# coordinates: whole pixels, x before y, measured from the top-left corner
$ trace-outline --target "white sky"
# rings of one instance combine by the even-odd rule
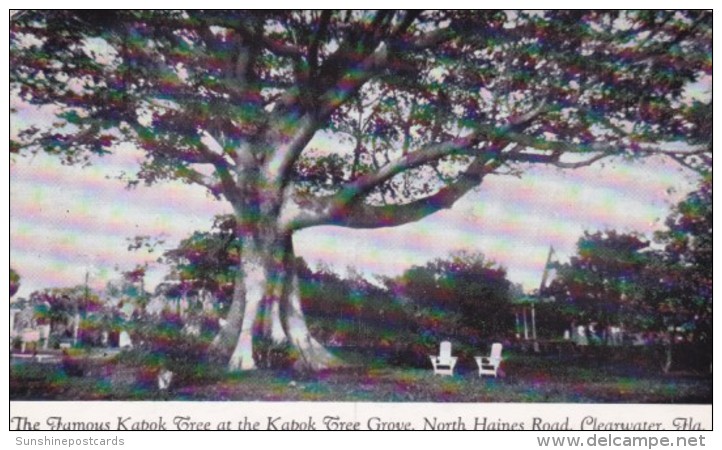
[[[641,163],[616,163],[570,171],[536,167],[520,179],[508,176],[489,177],[480,188],[462,199],[451,209],[436,214],[416,223],[394,228],[374,230],[354,230],[337,227],[319,227],[299,232],[294,239],[296,251],[312,264],[323,261],[342,274],[351,265],[368,274],[398,275],[406,268],[460,249],[480,251],[507,267],[510,279],[529,289],[537,288],[548,249],[552,244],[562,260],[573,254],[576,241],[585,229],[592,231],[607,228],[648,233],[661,227],[670,207],[694,187],[694,177],[674,164],[651,159]],[[10,263],[22,276],[21,290],[16,296],[27,296],[35,289],[81,284],[88,269],[93,287],[102,288],[106,282],[139,263],[154,261],[160,255],[127,251],[127,239],[138,235],[163,236],[169,249],[193,231],[209,229],[214,214],[229,212],[230,208],[206,195],[203,189],[178,183],[167,183],[127,190],[123,182],[115,178],[122,171],[133,171],[139,156],[131,147],[126,147],[116,155],[95,160],[92,166],[84,168],[61,165],[56,158],[40,155],[30,158],[16,158],[10,168]],[[167,271],[166,267],[152,262],[148,286],[153,287]]]

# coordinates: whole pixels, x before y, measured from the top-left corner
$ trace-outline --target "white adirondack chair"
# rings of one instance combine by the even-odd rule
[[[452,375],[458,358],[451,355],[451,343],[448,341],[442,341],[440,344],[440,350],[438,356],[429,355],[430,359],[433,366],[434,374],[447,375]]]
[[[130,336],[128,332],[124,330],[120,332],[119,339],[119,348],[123,349],[124,348],[133,348],[133,344]]]
[[[479,376],[486,375],[492,375],[497,378],[498,374],[498,370],[503,357],[501,357],[503,347],[501,343],[494,343],[491,348],[491,354],[487,357],[475,357],[475,359],[479,369]]]

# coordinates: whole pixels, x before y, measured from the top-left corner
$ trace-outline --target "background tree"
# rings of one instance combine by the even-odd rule
[[[10,285],[10,297],[12,297],[18,290],[20,286],[20,281],[21,277],[20,276],[14,269],[10,268],[10,273],[9,277]]]
[[[585,325],[590,321],[599,321],[601,326],[622,324],[637,324],[648,319],[647,312],[643,305],[647,287],[644,281],[644,272],[652,264],[653,258],[652,254],[643,250],[648,249],[650,243],[643,236],[633,233],[618,233],[613,230],[593,233],[585,232],[577,243],[577,254],[571,258],[569,263],[554,265],[558,274],[544,293],[554,296],[558,302],[572,306],[577,312],[575,319],[583,321]]]
[[[324,265],[313,271],[302,258],[298,258],[296,263],[299,276],[302,305],[309,318],[309,327],[324,342],[336,346],[351,347],[370,352],[379,358],[384,354],[410,343],[409,341],[416,338],[412,312],[405,303],[385,287],[369,281],[361,274],[350,268],[346,276],[341,276]]]
[[[557,275],[545,292],[555,297],[557,308],[565,309],[572,319],[612,324],[623,323],[629,331],[648,331],[664,338],[658,341],[665,344],[664,371],[670,370],[673,365],[673,343],[686,342],[687,366],[694,365],[704,367],[712,361],[712,187],[710,175],[704,175],[698,188],[673,208],[665,223],[668,229],[655,233],[655,242],[663,248],[655,248],[642,236],[636,233],[624,234],[611,231],[584,234],[578,244],[577,255],[572,257],[569,263],[556,265]]]
[[[11,23],[10,80],[17,108],[46,105],[58,118],[51,124],[36,124],[13,133],[11,153],[49,152],[74,165],[112,151],[117,141],[130,142],[146,152],[133,183],[176,180],[199,185],[230,204],[236,219],[235,235],[243,248],[227,322],[214,344],[217,351],[229,357],[229,369],[254,368],[252,341],[276,329],[283,329],[285,339],[298,350],[300,365],[312,369],[328,367],[334,359],[309,333],[300,305],[292,241],[294,231],[321,224],[370,229],[411,223],[450,206],[492,174],[519,173],[532,164],[576,168],[611,156],[638,157],[664,153],[685,163],[711,150],[692,141],[702,133],[684,97],[686,87],[711,74],[712,13],[705,11],[275,11],[26,11],[15,15]],[[320,134],[333,139],[352,139],[352,145],[339,144],[331,154],[312,148],[312,139]]]
[[[647,300],[648,306],[658,319],[660,328],[670,333],[668,341],[671,345],[680,337],[693,344],[694,360],[702,365],[711,364],[712,354],[712,292],[713,287],[712,272],[713,255],[712,234],[713,227],[712,198],[712,181],[711,174],[704,177],[697,190],[689,194],[685,199],[675,206],[666,221],[667,229],[656,234],[655,238],[665,248],[657,253],[656,263],[649,268],[647,276],[650,285],[657,288],[648,293]],[[664,369],[669,370],[672,366],[672,348],[669,346]]]
[[[208,296],[216,308],[222,312],[226,312],[231,303],[233,291],[233,282],[239,266],[239,248],[235,239],[235,219],[231,216],[216,216],[211,231],[207,232],[196,231],[189,237],[181,241],[178,247],[165,252],[163,262],[171,265],[171,272],[166,278],[164,295],[180,300],[192,296],[202,302]]]
[[[511,309],[511,300],[510,283],[506,277],[506,270],[493,262],[488,260],[481,254],[461,251],[453,254],[447,258],[437,259],[424,266],[415,266],[408,270],[400,277],[389,283],[393,292],[406,298],[416,309],[418,333],[426,336],[435,343],[440,339],[454,338],[458,342],[475,344],[482,340],[506,335],[513,327],[513,317]]]
[[[74,338],[76,330],[78,331],[78,339],[83,340],[82,323],[92,314],[103,310],[103,303],[95,292],[90,291],[84,284],[72,287],[64,288],[51,288],[33,292],[29,297],[29,301],[35,308],[35,317],[38,322],[49,324],[51,328],[51,333],[57,338]]]
[[[121,272],[120,277],[108,282],[105,289],[106,294],[120,310],[129,316],[136,318],[145,315],[147,306],[150,299],[150,293],[145,288],[145,278],[147,266],[143,265],[137,265],[133,269]]]

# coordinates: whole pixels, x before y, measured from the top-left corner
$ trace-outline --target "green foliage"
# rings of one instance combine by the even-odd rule
[[[546,300],[535,304],[535,316],[537,337],[541,339],[546,339],[557,340],[563,337],[565,332],[569,330],[571,323],[583,316],[582,309],[573,301],[556,299],[551,301]],[[529,321],[529,311],[527,311]]]
[[[557,265],[557,276],[546,293],[554,296],[560,305],[566,305],[572,312],[572,317],[599,321],[603,324],[623,324],[635,330],[650,330],[664,333],[668,340],[676,341],[680,335],[693,344],[702,355],[699,360],[711,358],[712,327],[712,186],[710,177],[704,177],[697,190],[691,193],[673,209],[666,221],[667,229],[656,234],[655,241],[662,249],[651,249],[648,241],[636,234],[620,234],[614,231],[593,234],[587,233],[579,240],[577,256],[572,257],[570,263]]]
[[[170,265],[170,273],[166,278],[166,282],[160,286],[161,293],[168,298],[173,299],[192,297],[199,298],[203,293],[207,293],[211,296],[216,307],[221,311],[225,311],[232,300],[233,286],[239,265],[240,252],[242,246],[235,236],[236,220],[231,216],[216,216],[211,231],[203,232],[197,231],[183,241],[175,248],[164,253],[164,262]]]
[[[658,280],[661,286],[651,293],[650,297],[657,314],[661,315],[665,323],[670,326],[680,326],[693,335],[694,340],[709,349],[711,356],[712,335],[713,265],[713,223],[712,180],[710,175],[702,179],[697,190],[691,193],[673,209],[666,221],[667,230],[657,233],[656,240],[665,246],[659,255],[657,263],[651,276]]]
[[[644,285],[642,274],[651,262],[651,254],[642,250],[648,249],[649,243],[642,236],[635,234],[620,234],[613,230],[593,233],[586,232],[579,240],[577,246],[577,255],[572,257],[569,263],[556,265],[557,277],[546,290],[547,294],[555,296],[561,303],[571,303],[578,312],[578,319],[600,321],[604,324],[626,323],[643,320],[644,311],[634,304],[643,298]]]
[[[34,292],[29,297],[30,302],[40,308],[46,306],[47,317],[39,316],[38,319],[48,320],[51,322],[64,321],[76,314],[84,317],[90,313],[98,311],[102,308],[103,304],[98,295],[90,290],[86,286],[81,285],[69,288],[52,288]]]
[[[681,101],[687,87],[712,75],[712,14],[708,11],[453,11],[213,11],[47,10],[25,12],[12,18],[10,29],[10,78],[12,95],[25,105],[53,105],[58,120],[50,127],[32,123],[13,136],[10,147],[13,153],[44,151],[58,155],[67,163],[77,163],[112,150],[116,141],[130,141],[147,152],[134,183],[175,179],[204,186],[214,195],[237,203],[241,186],[233,187],[229,172],[237,162],[246,171],[270,161],[280,142],[301,142],[292,169],[282,174],[284,181],[296,181],[298,195],[326,191],[343,192],[359,181],[369,206],[424,197],[444,185],[459,186],[481,172],[465,170],[473,159],[484,166],[492,155],[500,164],[488,165],[481,176],[511,165],[518,170],[528,163],[566,165],[561,156],[572,154],[576,159],[599,156],[643,157],[656,152],[652,146],[664,141],[709,142],[709,95],[692,103]],[[330,155],[303,149],[316,132],[353,143],[351,151]],[[365,186],[383,165],[400,160],[399,176],[383,177]],[[684,164],[708,151],[681,152],[673,153]],[[401,157],[411,152],[425,156],[408,165]],[[213,178],[196,168],[198,164],[213,165]],[[221,150],[207,146],[208,136],[214,139]],[[252,157],[238,158],[247,149]],[[442,143],[449,148],[435,154]],[[514,151],[501,151],[513,143]]]
[[[513,326],[511,308],[510,283],[506,277],[506,270],[480,254],[464,252],[458,252],[445,259],[437,259],[424,266],[416,266],[409,269],[400,277],[391,282],[390,286],[394,293],[406,299],[415,312],[417,332],[437,342],[439,339],[452,337],[462,342],[473,344],[481,340],[504,336]]]
[[[658,233],[656,239],[665,245],[665,251],[671,261],[683,264],[705,274],[710,275],[713,259],[712,233],[713,227],[713,219],[712,178],[709,174],[703,178],[697,190],[691,193],[675,207],[665,222],[668,230]]]
[[[377,350],[381,354],[405,345],[416,338],[412,335],[413,329],[413,319],[407,307],[385,289],[369,282],[361,274],[352,273],[345,279],[324,266],[317,271],[312,271],[300,257],[296,262],[299,272],[302,306],[308,317],[312,333],[324,342],[340,346],[358,347]]]
[[[174,373],[173,380],[176,386],[208,381],[219,375],[220,368],[210,360],[208,349],[213,335],[203,333],[198,336],[190,335],[184,331],[184,327],[187,323],[183,318],[169,311],[165,311],[157,316],[147,316],[134,321],[128,328],[134,344],[133,349],[121,352],[115,361],[117,365],[142,368],[152,375],[148,381],[152,384],[156,383],[155,377],[160,370],[169,370]]]
[[[120,278],[109,281],[106,285],[105,293],[119,309],[123,310],[129,315],[144,315],[146,307],[150,299],[150,294],[145,288],[145,277],[147,269],[147,265],[138,265],[132,269],[121,273]]]
[[[10,297],[11,297],[16,293],[20,286],[20,275],[12,268],[10,268],[10,273],[9,277],[10,285]]]

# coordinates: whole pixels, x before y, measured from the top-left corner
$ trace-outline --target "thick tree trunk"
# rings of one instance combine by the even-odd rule
[[[234,283],[233,299],[224,323],[212,344],[211,351],[217,358],[227,361],[229,371],[246,370],[256,369],[256,363],[253,351],[253,341],[258,334],[256,325],[267,290],[267,268],[270,251],[258,242],[257,238],[252,236],[244,238],[242,254]]]
[[[305,317],[301,309],[299,279],[294,267],[292,268],[291,289],[285,300],[282,304],[281,315],[285,333],[298,356],[295,365],[295,369],[316,371],[341,365],[339,360],[324,348],[316,339],[312,337],[307,326]]]
[[[245,286],[243,273],[239,264],[234,282],[234,289],[232,301],[224,322],[214,340],[211,346],[211,352],[220,359],[227,361],[235,345],[241,329],[241,325],[243,318],[243,311],[245,304]]]
[[[280,301],[272,303],[270,314],[270,319],[267,323],[268,325],[264,330],[264,335],[269,337],[272,343],[282,343],[287,339],[282,324],[280,316]]]
[[[259,309],[263,300],[266,283],[265,271],[263,266],[260,261],[251,261],[242,263],[245,288],[245,301],[242,308],[242,318],[241,325],[236,344],[228,365],[228,369],[232,371],[237,370],[248,370],[256,368],[253,352],[254,325],[258,316]]]
[[[290,235],[276,236],[266,230],[265,238],[252,237],[245,240],[239,271],[235,281],[234,296],[226,321],[212,344],[212,351],[228,361],[228,371],[249,370],[272,364],[270,354],[263,351],[270,344],[287,344],[295,360],[294,367],[300,370],[319,370],[339,365],[339,361],[311,336],[301,307],[299,283],[294,262],[295,258]]]

